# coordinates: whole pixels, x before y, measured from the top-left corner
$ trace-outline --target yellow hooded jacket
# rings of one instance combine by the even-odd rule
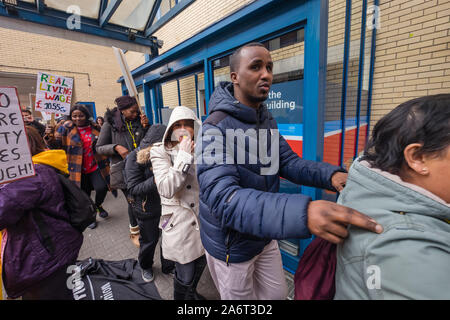
[[[65,174],[69,174],[68,167],[67,158],[66,154],[64,150],[49,150],[37,154],[32,157],[32,162],[35,164],[42,164],[52,166],[60,171]]]

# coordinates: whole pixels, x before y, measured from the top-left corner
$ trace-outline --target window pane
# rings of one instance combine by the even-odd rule
[[[181,105],[184,106],[191,108],[196,115],[198,116],[197,109],[197,98],[195,88],[195,77],[196,76],[192,75],[187,77],[181,78],[179,80],[180,95],[181,101]]]
[[[221,58],[212,61],[212,65],[214,78],[214,87],[217,87],[221,81],[231,81],[230,76],[229,59],[230,55],[225,57]]]
[[[100,0],[79,0],[75,1],[71,0],[46,0],[45,3],[48,7],[54,9],[66,12],[70,6],[77,6],[80,8],[81,16],[87,17],[95,19],[99,19],[98,18],[100,7]]]
[[[202,119],[203,122],[206,117],[206,105],[205,92],[204,73],[202,72],[197,74],[197,87],[198,93],[197,91],[198,103],[199,114],[201,121]]]
[[[162,94],[163,106],[161,109],[161,118],[162,116],[161,122],[166,125],[167,125],[173,108],[179,105],[178,98],[178,89],[177,80],[166,82],[161,84],[161,90]]]
[[[276,120],[280,131],[291,147],[294,152],[301,156],[302,155],[303,133],[303,81],[304,59],[304,43],[303,38],[297,37],[298,32],[294,31],[279,37],[275,42],[280,42],[280,48],[276,49],[270,51],[273,62],[273,83],[266,104],[268,109]],[[281,180],[281,192],[296,193],[300,192],[300,187],[285,180]]]
[[[176,79],[171,81],[167,82],[161,84],[162,93],[163,101],[163,105],[164,107],[173,108],[179,105],[178,96],[178,88]]]
[[[155,0],[128,0],[122,2],[117,9],[111,18],[109,22],[111,23],[138,30],[143,31],[149,18],[152,8],[154,4]]]
[[[160,4],[160,6],[153,22],[153,24],[154,24],[168,12],[171,8],[171,4],[170,1],[172,0],[162,0]]]

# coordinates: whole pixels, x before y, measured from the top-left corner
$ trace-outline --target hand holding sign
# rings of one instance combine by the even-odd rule
[[[145,128],[149,125],[149,121],[146,115],[145,114],[141,114],[141,123],[144,128]]]

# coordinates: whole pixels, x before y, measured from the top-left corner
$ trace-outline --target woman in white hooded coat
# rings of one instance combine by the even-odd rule
[[[174,281],[174,300],[200,300],[205,298],[197,293],[196,288],[206,264],[204,249],[200,237],[198,216],[199,212],[199,189],[194,162],[194,127],[202,124],[192,110],[183,106],[173,108],[165,134],[161,143],[154,144],[150,153],[156,185],[161,198],[162,211],[160,225],[162,232],[162,250],[165,259],[175,261],[176,269]]]

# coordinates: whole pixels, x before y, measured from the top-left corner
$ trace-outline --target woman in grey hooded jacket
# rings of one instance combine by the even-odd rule
[[[335,299],[450,299],[450,280],[448,267],[450,266],[450,94],[443,94],[414,99],[400,105],[380,120],[375,126],[370,140],[363,156],[355,161],[350,169],[346,187],[337,202],[370,216],[383,226],[383,234],[370,233],[350,226],[348,239],[337,247],[336,289]]]

